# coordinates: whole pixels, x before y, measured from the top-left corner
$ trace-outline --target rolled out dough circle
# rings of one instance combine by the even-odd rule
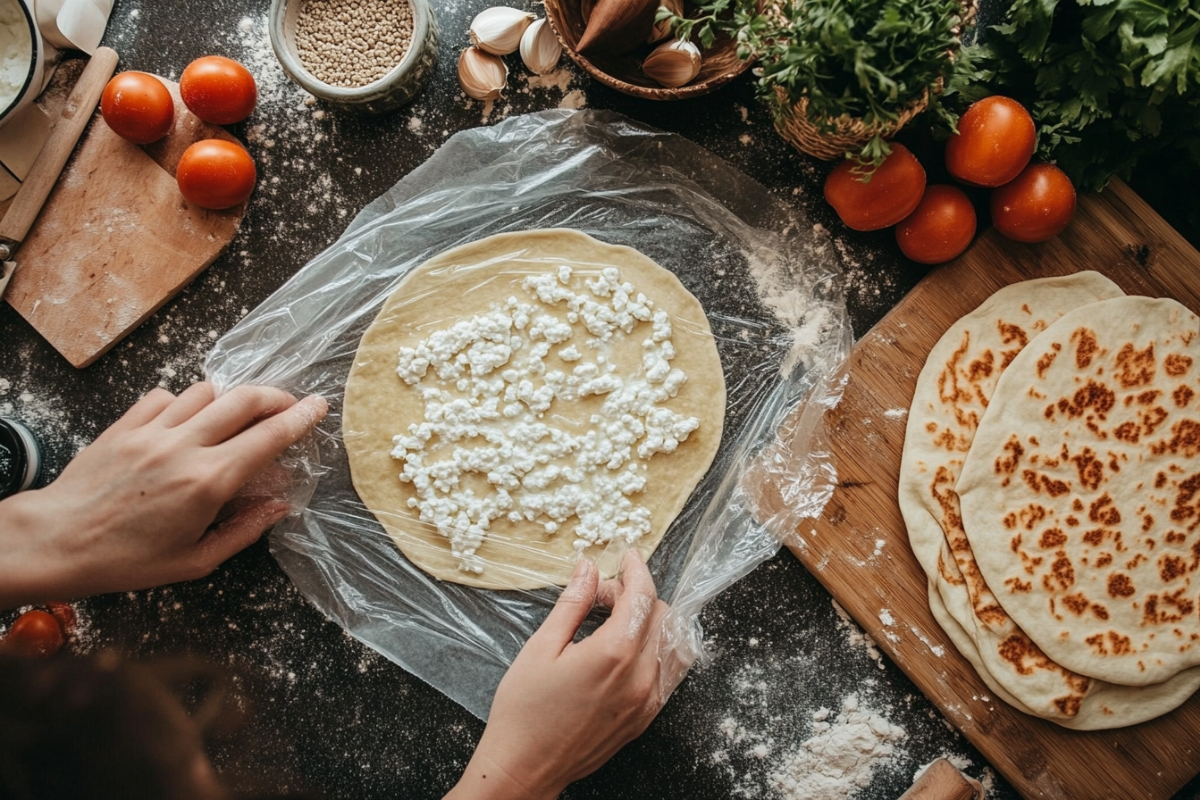
[[[647,463],[645,490],[632,498],[652,511],[652,529],[635,543],[638,551],[648,559],[710,465],[720,444],[725,409],[725,384],[715,341],[702,306],[675,275],[632,248],[607,244],[573,230],[554,229],[496,235],[449,250],[415,268],[394,290],[362,338],[347,380],[343,416],[343,435],[353,482],[360,498],[409,560],[434,578],[481,588],[530,589],[566,584],[575,565],[574,536],[567,530],[548,536],[539,522],[512,523],[503,517],[494,521],[477,554],[486,564],[481,574],[463,572],[450,552],[449,540],[407,506],[416,491],[398,478],[402,463],[391,456],[394,435],[406,433],[410,424],[424,419],[424,404],[415,388],[406,384],[396,373],[398,350],[514,296],[530,301],[520,284],[525,277],[572,266],[575,292],[606,267],[617,266],[622,278],[670,314],[677,357],[670,363],[688,376],[678,395],[662,404],[680,414],[698,417],[702,423],[672,454],[656,453]],[[648,336],[648,326],[640,326],[614,348],[612,360],[621,376],[640,373],[641,341]],[[604,401],[602,395],[560,407],[558,403],[545,413],[559,424],[580,428]],[[601,561],[602,571],[612,571],[607,559]],[[597,555],[602,548],[593,546],[588,555]]]

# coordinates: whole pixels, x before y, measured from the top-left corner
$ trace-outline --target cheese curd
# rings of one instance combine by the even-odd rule
[[[570,530],[577,551],[619,539],[632,543],[651,530],[651,511],[636,501],[646,488],[646,462],[658,453],[671,454],[701,423],[697,417],[678,414],[667,406],[688,377],[670,363],[675,358],[670,315],[624,280],[612,266],[572,289],[573,268],[564,264],[544,274],[526,277],[521,284],[528,298],[511,297],[503,304],[434,332],[416,344],[399,350],[396,372],[424,401],[424,418],[393,439],[392,457],[403,463],[399,477],[416,491],[408,505],[447,539],[460,570],[481,574],[484,565],[477,553],[495,519],[540,524],[549,536]],[[641,368],[622,374],[609,358],[616,343],[643,330]],[[582,428],[561,423],[575,417],[563,408],[595,397],[604,399]]]

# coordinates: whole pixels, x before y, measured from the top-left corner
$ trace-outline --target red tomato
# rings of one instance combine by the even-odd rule
[[[902,252],[911,260],[924,264],[939,264],[957,257],[970,245],[976,230],[976,216],[972,203],[960,189],[949,185],[931,185],[926,188],[923,198],[914,212],[896,226],[896,238]]]
[[[67,603],[52,601],[47,601],[45,605],[50,614],[57,620],[63,630],[65,635],[70,636],[75,629],[77,622],[77,616],[73,607]]]
[[[239,145],[225,140],[207,139],[195,143],[188,148],[181,157],[176,170],[177,183],[184,198],[195,205],[208,209],[223,209],[232,207],[246,200],[253,190],[256,179],[256,170],[253,158]]]
[[[948,171],[956,178],[971,185],[991,187],[1000,186],[1014,179],[1029,162],[1036,146],[1036,130],[1032,117],[1020,103],[1004,96],[991,96],[973,103],[959,120],[958,134],[948,139],[945,150],[945,161]]]
[[[1076,208],[1076,192],[1069,178],[1058,168],[1050,164],[1034,163],[1025,168],[1016,179],[992,192],[990,205],[993,224],[998,231],[1007,238],[1026,243],[1040,242],[1059,234],[1069,222]]]
[[[856,161],[847,160],[834,169],[825,182],[824,196],[845,224],[852,229],[866,231],[881,229],[900,222],[916,208],[921,199],[926,179],[923,167],[907,148],[897,143],[891,143],[891,152],[865,183],[861,180],[863,171]]]
[[[31,610],[19,616],[0,643],[5,648],[26,656],[46,657],[52,655],[62,647],[65,641],[63,630],[53,615],[43,610]]]
[[[174,120],[174,102],[166,86],[155,76],[140,72],[130,71],[115,75],[104,88],[100,103],[101,113],[108,126],[121,137],[138,144],[148,144],[162,138],[171,130]]]
[[[220,56],[205,56],[192,61],[183,72],[180,81],[180,93],[185,104],[197,117],[210,123],[226,125],[242,121],[254,110],[257,97],[256,83],[248,70],[236,61]]]

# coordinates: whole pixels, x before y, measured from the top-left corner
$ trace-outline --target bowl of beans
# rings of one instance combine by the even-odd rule
[[[370,113],[383,113],[404,105],[415,97],[435,68],[437,48],[437,25],[429,0],[272,0],[269,19],[269,35],[276,55],[288,76],[310,94],[335,106]]]

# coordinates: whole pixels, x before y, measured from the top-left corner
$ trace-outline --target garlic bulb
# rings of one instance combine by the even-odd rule
[[[665,87],[673,88],[685,85],[696,77],[699,72],[701,64],[701,55],[699,49],[690,42],[673,40],[658,47],[647,56],[642,65],[643,74]]]
[[[471,98],[482,101],[497,100],[506,84],[508,72],[506,65],[499,57],[487,53],[475,47],[469,47],[461,53],[458,65],[458,79],[463,91]]]
[[[534,18],[533,14],[508,7],[491,7],[479,13],[470,24],[469,33],[471,43],[487,53],[499,56],[507,55],[517,50],[524,32]]]
[[[650,43],[654,43],[666,38],[671,35],[671,27],[668,19],[660,21],[656,21],[647,41]],[[665,9],[678,16],[683,15],[683,0],[661,0],[659,8],[659,12]]]
[[[556,67],[561,57],[562,47],[548,23],[543,17],[532,22],[522,36],[519,49],[521,57],[525,64],[533,73],[540,74],[548,72]]]

